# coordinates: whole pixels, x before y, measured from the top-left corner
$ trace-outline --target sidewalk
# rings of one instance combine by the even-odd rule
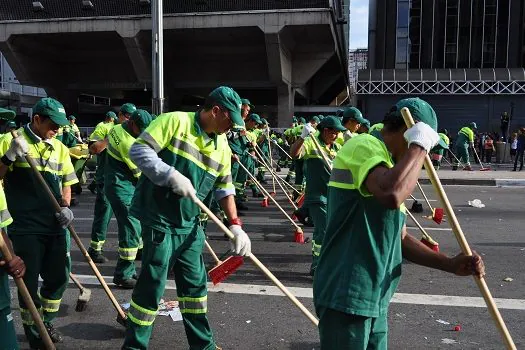
[[[486,166],[490,168],[490,171],[480,171],[480,165],[472,164],[474,171],[464,171],[460,169],[456,171],[452,171],[450,167],[443,167],[437,172],[442,184],[445,185],[460,185],[487,186],[525,187],[525,170],[513,172],[510,164]],[[425,184],[430,183],[427,173],[423,169],[420,179],[420,183]]]

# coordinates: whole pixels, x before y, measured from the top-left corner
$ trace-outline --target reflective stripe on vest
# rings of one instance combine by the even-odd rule
[[[60,307],[61,299],[55,300],[43,298],[38,292],[38,294],[43,311],[52,313],[54,312],[58,312]]]
[[[355,187],[352,172],[348,169],[343,169],[333,168],[331,173],[330,180],[328,185],[331,186],[346,189],[355,189]]]
[[[137,258],[136,257],[138,251],[138,247],[136,248],[120,248],[119,246],[118,250],[120,259],[129,261],[133,261]]]
[[[96,251],[101,251],[103,246],[105,242],[105,240],[101,241],[90,241],[90,248],[91,248]]]
[[[172,151],[178,154],[180,153],[176,151],[181,151],[189,155],[197,161],[196,165],[201,165],[206,171],[210,172],[211,169],[215,176],[222,171],[224,167],[223,165],[204,154],[201,153],[200,150],[189,143],[179,139],[173,138],[171,142]]]

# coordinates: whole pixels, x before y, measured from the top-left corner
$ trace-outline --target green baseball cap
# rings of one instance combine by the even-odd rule
[[[16,128],[17,126],[15,121],[11,120],[6,123],[6,128]]]
[[[292,118],[292,122],[295,123],[297,123],[298,119],[297,121],[297,117],[293,116]]]
[[[338,130],[336,131],[345,131],[347,130],[342,124],[339,118],[338,118],[334,116],[325,116],[323,120],[321,121],[317,127],[318,131],[326,128]]]
[[[107,117],[105,118],[109,117],[113,119],[113,120],[117,120],[117,115],[112,111],[108,111],[105,116]]]
[[[40,115],[49,117],[53,122],[60,126],[64,126],[69,125],[69,121],[67,118],[64,107],[60,102],[50,97],[40,99],[34,106],[33,109],[33,115]]]
[[[409,109],[415,122],[420,121],[425,123],[430,126],[433,130],[438,131],[438,125],[437,116],[435,112],[431,106],[425,101],[419,98],[407,98],[401,100],[397,102],[396,107],[399,114],[401,109],[405,107]],[[444,149],[448,149],[448,145],[440,138],[438,145]]]
[[[261,124],[263,123],[260,116],[257,114],[254,113],[250,114],[248,118],[251,120],[255,121],[257,124]]]
[[[369,130],[371,126],[371,125],[370,121],[367,119],[363,119],[366,121],[362,124],[365,125]]]
[[[121,106],[120,111],[121,112],[125,114],[130,114],[130,115],[137,110],[136,106],[134,104],[130,103],[126,103]]]
[[[69,117],[68,115],[68,120],[76,120],[76,117],[74,115],[70,115]]]
[[[221,86],[211,92],[208,98],[212,99],[216,103],[221,106],[227,109],[232,122],[232,128],[237,129],[244,129],[245,127],[244,121],[242,118],[241,113],[242,101],[236,91],[229,87]]]
[[[354,107],[350,107],[343,111],[342,123],[343,125],[347,123],[351,119],[355,120],[360,124],[364,124],[366,120],[365,117],[364,119],[360,110]]]
[[[303,117],[302,116],[299,120],[300,123],[305,124],[306,124],[306,119]]]
[[[321,120],[320,119],[318,116],[312,116],[314,117],[310,118],[310,121],[314,121],[315,123],[319,124]]]
[[[138,109],[134,112],[133,112],[130,118],[137,126],[139,129],[141,133],[147,128],[153,119],[151,115],[147,111],[140,109]]]
[[[0,119],[11,120],[15,118],[16,116],[16,112],[13,111],[8,109],[0,108]]]
[[[475,122],[471,122],[469,125],[469,127],[473,129],[477,129],[477,124]]]
[[[251,109],[255,109],[255,106],[249,101],[251,100],[245,99],[241,99],[241,101],[242,105],[246,105],[250,106]]]
[[[268,123],[266,119],[265,118],[261,118],[261,121],[263,125],[268,125]]]

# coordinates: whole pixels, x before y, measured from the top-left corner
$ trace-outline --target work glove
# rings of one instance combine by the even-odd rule
[[[303,128],[301,133],[301,137],[302,139],[306,139],[308,136],[314,132],[315,132],[315,128],[309,123],[306,123]]]
[[[174,169],[169,175],[168,180],[168,187],[170,187],[173,192],[181,196],[186,197],[196,194],[196,191],[190,180],[178,171]]]
[[[230,225],[229,229],[235,237],[235,241],[230,241],[230,249],[238,255],[245,256],[249,256],[251,253],[251,242],[249,237],[244,231],[240,225]]]
[[[5,155],[9,160],[13,162],[18,158],[22,158],[27,154],[28,150],[28,144],[24,137],[17,137],[12,139],[9,147],[5,154]]]
[[[412,127],[405,131],[404,136],[409,146],[413,143],[423,148],[428,153],[433,147],[437,145],[440,139],[438,133],[431,128],[428,124],[422,122],[418,122]]]
[[[272,143],[277,145],[277,141],[275,139],[271,139],[271,141]]]
[[[74,218],[73,212],[67,207],[62,207],[60,212],[59,213],[55,213],[55,216],[57,220],[62,228],[66,228],[70,225]]]

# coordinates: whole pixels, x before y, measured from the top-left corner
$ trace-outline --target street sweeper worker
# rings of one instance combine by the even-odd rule
[[[18,136],[14,140],[11,134],[5,134],[0,140],[0,178],[5,179],[5,192],[13,222],[9,227],[9,236],[12,242],[14,253],[23,259],[27,268],[24,281],[37,308],[41,310],[44,323],[53,342],[61,342],[62,335],[54,328],[53,321],[58,313],[62,296],[68,284],[70,267],[66,228],[73,220],[74,216],[69,208],[71,196],[71,185],[79,183],[68,150],[55,136],[60,126],[66,126],[68,122],[63,105],[57,100],[50,98],[42,98],[33,107],[33,115],[30,123],[17,130]],[[31,348],[38,348],[43,346],[39,333],[23,299],[19,293],[19,304],[24,331]],[[60,213],[56,213],[46,191],[36,179],[35,175],[24,157],[25,153],[35,160],[38,169],[50,188],[53,194],[62,207]],[[42,279],[42,285],[39,290],[39,275]]]
[[[79,142],[83,142],[82,141],[79,128],[78,127],[76,124],[76,118],[74,115],[70,115],[69,117],[68,115],[69,125],[69,130],[75,137]]]
[[[361,134],[349,140],[337,154],[328,188],[328,206],[327,227],[313,286],[315,307],[320,320],[319,326],[321,349],[387,349],[388,320],[388,307],[399,282],[404,258],[418,264],[463,276],[473,275],[484,276],[484,265],[479,255],[469,256],[462,254],[452,257],[433,251],[411,235],[407,233],[403,203],[413,191],[426,156],[430,149],[441,142],[437,131],[437,119],[432,106],[418,98],[401,99],[384,118],[384,128],[373,135]],[[408,130],[399,111],[406,106],[411,112],[417,124]]]
[[[142,244],[140,223],[138,219],[130,214],[129,210],[134,193],[136,184],[141,172],[129,157],[129,151],[136,138],[148,127],[152,120],[151,115],[145,110],[137,109],[132,114],[129,120],[112,128],[107,137],[107,150],[105,170],[105,192],[117,221],[118,229],[118,259],[114,274],[113,283],[118,286],[125,289],[131,289],[135,286],[136,276],[135,260]]]
[[[9,212],[3,187],[0,181],[0,226],[2,238],[12,255],[12,259],[9,263],[3,259],[1,251],[0,254],[0,337],[3,349],[19,349],[13,320],[14,318],[10,306],[11,298],[8,278],[8,274],[15,278],[23,278],[26,268],[23,260],[12,252],[10,241],[6,233],[6,227],[14,221]],[[0,118],[7,119],[13,119],[17,114],[13,111],[0,108]],[[26,153],[20,152],[20,156]]]
[[[348,107],[343,113],[342,120],[342,124],[346,130],[343,134],[343,145],[347,141],[354,136],[356,136],[359,129],[362,124],[365,124],[366,120],[364,119],[360,110],[354,107]]]
[[[332,162],[341,146],[335,142],[339,133],[346,130],[337,117],[333,116],[327,116],[318,124],[317,130],[320,132],[316,135],[302,135],[291,147],[291,157],[298,158],[304,159],[306,180],[305,195],[305,199],[304,203],[308,206],[309,214],[313,221],[314,227],[312,242],[312,261],[310,273],[313,277],[315,271],[323,240],[326,226],[327,202],[327,189],[332,169],[327,166],[322,155],[311,138],[315,137],[322,148],[321,152]]]
[[[463,170],[471,171],[472,169],[470,164],[469,155],[469,147],[474,151],[474,147],[475,131],[477,130],[477,126],[475,122],[471,122],[468,126],[461,128],[458,134],[455,144],[455,149],[456,155],[462,164],[466,165]],[[454,165],[452,170],[456,170],[459,164],[455,160]]]
[[[113,120],[115,113],[110,111],[106,113],[106,119],[103,123],[99,123],[89,138],[89,153],[97,155],[97,167],[95,175],[96,187],[96,196],[94,208],[94,216],[92,225],[90,246],[88,252],[93,261],[100,264],[108,262],[108,260],[103,253],[103,246],[105,242],[108,228],[113,212],[110,204],[106,196],[104,182],[107,153],[106,148],[108,142],[107,137],[112,128],[116,125],[114,122],[109,121],[109,117]],[[121,115],[130,116],[136,109],[135,105],[130,103],[126,103],[121,106],[119,113],[119,121]]]
[[[174,272],[179,305],[190,349],[217,349],[207,317],[207,277],[202,255],[204,236],[199,220],[200,209],[189,197],[194,194],[203,201],[212,190],[225,213],[235,240],[231,248],[237,254],[247,256],[251,253],[251,243],[237,215],[234,198],[235,191],[231,178],[231,153],[225,133],[233,127],[240,129],[245,126],[241,114],[241,99],[235,91],[228,87],[218,87],[209,94],[205,101],[204,108],[194,113],[184,112],[173,112],[160,115],[137,139],[130,151],[130,158],[143,173],[136,188],[131,211],[141,222],[144,245],[142,268],[132,295],[128,317],[126,334],[123,349],[147,349],[160,299],[164,292],[168,272]]]
[[[436,170],[439,170],[441,163],[445,150],[449,148],[450,140],[448,136],[447,137],[448,132],[445,128],[438,133],[439,136],[443,141],[447,148],[443,148],[440,144],[436,145],[430,152],[430,157],[434,166]]]
[[[101,125],[106,124],[111,124],[111,126],[118,121],[118,119],[116,115],[113,111],[108,111],[105,116],[105,120],[101,122],[96,125],[94,131],[96,131]],[[88,185],[88,189],[94,194],[96,193],[96,179],[94,178],[92,182]],[[91,137],[89,137],[88,140],[88,144],[92,144]],[[93,152],[92,152],[90,149],[90,153],[95,153]],[[98,163],[98,156],[97,158],[97,165]]]

